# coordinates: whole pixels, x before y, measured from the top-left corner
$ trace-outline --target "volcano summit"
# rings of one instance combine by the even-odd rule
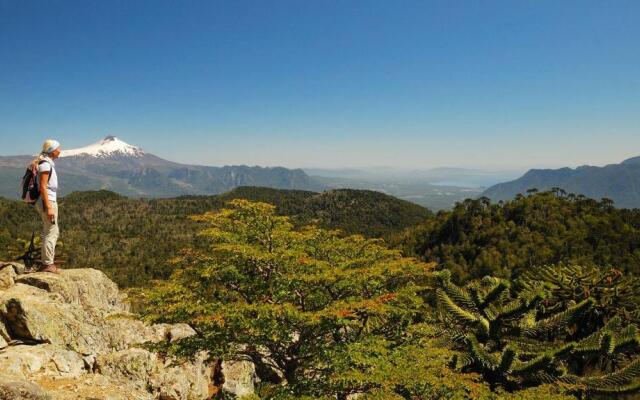
[[[225,192],[239,186],[258,186],[285,189],[322,190],[302,169],[289,169],[281,167],[265,167],[241,165],[216,167],[182,164],[167,160],[146,152],[139,147],[127,143],[114,136],[108,136],[97,142],[81,148],[63,150],[55,165],[60,173],[61,195],[75,191],[107,189],[129,197],[174,197],[184,195],[211,195]],[[17,156],[0,156],[0,196],[18,199],[20,179],[26,166],[34,156],[19,155]]]

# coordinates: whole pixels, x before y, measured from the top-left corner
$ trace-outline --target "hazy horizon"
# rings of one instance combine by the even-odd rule
[[[105,136],[115,136],[129,144],[142,148],[145,152],[153,154],[167,160],[185,164],[218,166],[227,165],[244,165],[268,167],[282,167],[295,169],[336,171],[347,170],[355,170],[371,172],[422,172],[441,169],[456,169],[486,172],[524,172],[530,169],[554,169],[567,167],[574,168],[585,165],[594,166],[602,166],[619,163],[629,158],[638,156],[639,154],[631,155],[618,160],[596,164],[588,162],[569,164],[530,164],[524,163],[516,165],[486,164],[461,164],[455,165],[451,164],[435,165],[395,165],[373,164],[349,165],[313,165],[259,164],[249,160],[224,163],[214,163],[204,160],[199,162],[189,158],[183,159],[173,157],[172,153],[160,154],[149,150],[139,143],[128,141],[115,134],[103,135]],[[15,156],[34,155],[38,153],[39,144],[34,144],[34,148],[31,152],[15,153],[7,152],[5,145],[0,150],[0,156]],[[68,149],[84,147],[99,141],[94,141],[76,145],[68,145],[68,142],[62,142],[63,149]]]

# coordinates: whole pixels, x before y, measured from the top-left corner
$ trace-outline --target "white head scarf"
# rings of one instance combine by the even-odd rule
[[[51,139],[47,139],[43,144],[42,149],[42,153],[47,154],[49,154],[53,152],[60,147],[60,143],[58,141]]]

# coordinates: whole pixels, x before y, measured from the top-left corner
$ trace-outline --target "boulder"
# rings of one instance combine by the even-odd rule
[[[0,371],[0,399],[5,400],[51,400],[51,397],[37,384],[13,376],[7,375]]]
[[[154,330],[157,341],[165,340],[172,343],[181,339],[195,335],[197,333],[187,324],[179,323],[177,324],[156,324],[152,326]]]
[[[150,384],[158,394],[158,398],[165,400],[178,400],[201,399],[210,398],[212,394],[210,391],[214,370],[213,366],[207,362],[207,354],[201,351],[194,359],[188,362],[178,362],[172,359],[165,360],[164,365],[158,369],[155,375],[151,377]]]
[[[7,267],[11,267],[13,269],[16,274],[21,275],[25,273],[26,271],[25,265],[21,263],[15,262],[0,262],[0,269],[3,269]]]
[[[164,359],[155,354],[143,349],[133,348],[107,354],[97,355],[95,362],[94,372],[132,384],[139,388],[148,388],[159,398],[165,400],[183,400],[208,398],[210,385],[213,374],[213,367],[207,363],[206,353],[202,352],[196,356],[194,360],[188,361],[180,361],[173,359]]]
[[[110,348],[114,350],[121,350],[147,342],[156,342],[167,341],[171,343],[190,336],[195,335],[195,331],[187,324],[156,324],[149,326],[124,314],[120,314],[107,318],[105,322],[105,331]]]
[[[242,359],[238,360],[228,360],[222,362],[222,375],[224,380],[222,388],[222,391],[232,394],[238,397],[246,396],[254,394],[255,390],[255,385],[258,381],[258,378],[256,374],[255,364],[247,359]]]
[[[0,293],[0,317],[5,323],[10,338],[42,343],[52,343],[67,347],[83,354],[90,354],[107,347],[103,332],[98,323],[91,320],[81,308],[64,302],[59,298],[48,296],[45,290],[21,283],[17,284],[5,291]]]
[[[2,365],[2,372],[20,378],[28,378],[36,376],[63,377],[74,378],[86,373],[84,360],[76,352],[68,350],[52,344],[42,344],[33,346],[23,345],[11,346],[0,352],[0,365]]]
[[[163,339],[158,334],[154,328],[145,324],[141,321],[133,319],[127,316],[120,315],[107,318],[104,322],[104,330],[109,349],[117,351],[127,349],[133,346],[148,342],[157,342]]]
[[[7,289],[15,284],[15,280],[18,275],[13,268],[9,265],[0,266],[0,290],[3,290]]]
[[[104,351],[118,350],[147,341],[158,341],[155,330],[131,318],[120,318],[117,323],[111,322],[112,316],[127,313],[127,307],[123,304],[116,285],[100,271],[88,269],[66,270],[60,275],[48,273],[35,273],[19,276],[14,286],[0,292],[0,319],[5,322],[8,339],[16,339],[36,342],[53,343],[66,346],[82,354],[91,354]]]
[[[126,307],[115,283],[110,280],[103,272],[93,269],[71,269],[62,270],[60,274],[41,272],[23,275],[16,279],[16,283],[21,283],[40,288],[52,294],[54,299],[59,297],[66,303],[78,305],[90,314],[98,316],[116,312],[127,311]]]
[[[0,349],[1,349],[8,346],[8,342],[12,341],[11,340],[10,336],[6,328],[5,323],[1,317],[0,315]]]
[[[153,374],[156,367],[157,355],[143,349],[135,348],[123,350],[105,354],[101,354],[96,357],[95,368],[96,372],[110,377],[127,381],[139,382],[142,385],[146,385],[150,376]]]

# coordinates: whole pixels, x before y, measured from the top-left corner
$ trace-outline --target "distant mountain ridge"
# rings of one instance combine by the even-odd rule
[[[633,157],[623,161],[622,164],[632,165],[639,164],[640,164],[640,156],[636,156],[638,157]]]
[[[451,208],[455,203],[469,197],[477,197],[483,190],[478,187],[458,187],[454,184],[430,184],[431,180],[439,181],[448,179],[453,182],[476,179],[486,172],[457,169],[435,169],[436,173],[384,168],[375,168],[370,171],[354,169],[293,169],[281,167],[264,167],[241,165],[215,167],[183,164],[167,160],[145,151],[140,147],[129,144],[114,136],[108,136],[98,142],[79,148],[69,149],[63,148],[61,156],[56,162],[60,175],[60,195],[65,195],[75,191],[108,190],[130,197],[166,198],[190,195],[213,195],[223,193],[241,186],[252,186],[320,192],[340,188],[372,190],[388,194],[435,210]],[[0,156],[0,196],[12,199],[19,198],[19,184],[26,165],[33,159],[33,155]],[[498,181],[496,176],[492,176],[493,183],[512,178],[503,176]]]
[[[628,208],[640,208],[640,156],[625,160],[618,164],[610,164],[602,167],[590,166],[581,166],[574,169],[568,167],[557,169],[532,169],[516,180],[495,185],[486,190],[483,195],[495,201],[512,199],[518,194],[523,194],[530,189],[547,190],[557,187],[562,189],[569,193],[580,194],[596,199],[607,198],[611,199],[617,207]]]
[[[98,142],[78,149],[63,149],[60,157],[56,162],[56,166],[60,172],[60,187],[62,195],[75,191],[107,189],[131,197],[172,197],[184,195],[204,195],[219,194],[240,186],[259,186],[286,189],[321,190],[320,186],[315,182],[302,170],[279,167],[263,167],[242,165],[217,167],[182,164],[166,160],[146,152],[139,147],[131,145],[113,136],[108,136]],[[0,156],[0,196],[17,199],[19,182],[26,166],[34,156]]]

